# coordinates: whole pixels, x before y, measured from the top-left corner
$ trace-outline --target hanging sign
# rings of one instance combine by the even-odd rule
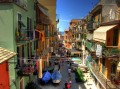
[[[102,56],[102,46],[101,45],[97,45],[96,52],[96,56],[98,57]]]

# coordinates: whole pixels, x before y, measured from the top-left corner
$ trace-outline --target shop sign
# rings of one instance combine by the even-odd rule
[[[101,45],[97,45],[96,54],[97,57],[101,57],[102,55],[102,46]]]

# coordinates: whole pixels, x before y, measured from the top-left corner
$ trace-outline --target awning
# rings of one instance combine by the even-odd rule
[[[10,59],[16,55],[16,53],[14,52],[12,52],[4,48],[0,47],[0,63],[4,62],[5,61]]]
[[[120,63],[119,61],[117,68],[118,71],[120,71]]]
[[[93,40],[101,42],[106,43],[106,39],[107,31],[108,31],[115,27],[116,26],[118,25],[111,25],[109,26],[102,26],[95,30],[93,36]]]
[[[68,51],[72,52],[70,53],[73,54],[81,54],[83,52],[73,49],[72,49]]]
[[[48,10],[47,9],[42,7],[43,6],[39,6],[39,8],[43,13],[44,14],[47,16],[49,16]]]

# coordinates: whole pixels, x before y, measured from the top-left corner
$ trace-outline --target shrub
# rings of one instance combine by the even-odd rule
[[[75,73],[76,81],[83,82],[84,82],[85,78],[84,80],[84,76],[83,73],[80,68],[77,68],[75,71]]]

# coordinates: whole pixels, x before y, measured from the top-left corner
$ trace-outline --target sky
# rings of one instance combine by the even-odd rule
[[[87,17],[87,15],[97,3],[99,0],[57,0],[57,6],[56,11],[57,17],[55,18],[59,18],[59,22],[57,26],[58,29],[59,27],[59,31],[63,32],[64,30],[68,30],[69,26],[70,26],[69,24],[72,19],[83,19],[86,15]]]

